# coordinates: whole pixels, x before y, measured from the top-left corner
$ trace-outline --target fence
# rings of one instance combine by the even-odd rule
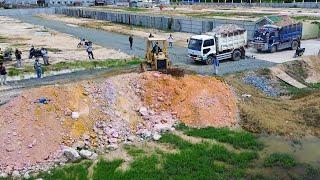
[[[108,21],[116,23],[139,26],[149,28],[153,28],[167,31],[182,32],[192,33],[199,34],[211,31],[215,27],[226,24],[235,24],[246,29],[248,32],[248,37],[252,37],[255,27],[255,22],[242,20],[236,20],[208,19],[202,19],[179,17],[171,17],[150,15],[146,15],[134,14],[119,12],[108,12],[102,11],[81,9],[75,8],[56,8],[56,14],[64,14],[70,16],[88,18]]]

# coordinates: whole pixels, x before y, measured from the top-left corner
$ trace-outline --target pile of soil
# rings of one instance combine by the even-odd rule
[[[229,87],[226,83],[214,77],[188,75],[184,77],[177,78],[167,75],[155,73],[145,73],[142,78],[143,90],[142,97],[144,102],[150,107],[157,111],[169,110],[170,111],[177,115],[182,122],[188,125],[195,126],[206,126],[221,127],[232,126],[236,124],[237,108],[236,99]]]
[[[0,106],[1,115],[0,120],[0,171],[10,173],[14,170],[25,170],[36,164],[43,163],[49,163],[56,159],[61,145],[67,145],[72,143],[80,137],[85,132],[90,130],[93,124],[90,120],[89,113],[90,101],[83,93],[81,86],[74,86],[64,87],[43,87],[35,89],[27,90],[6,104]],[[70,117],[73,111],[78,111],[81,115],[76,121]],[[38,99],[45,98],[48,100],[47,104],[40,103]]]
[[[237,109],[235,97],[227,84],[213,77],[209,77],[190,75],[178,78],[168,75],[150,72],[140,74],[134,73],[115,76],[102,81],[86,82],[79,84],[71,84],[67,86],[50,86],[27,90],[0,107],[1,114],[0,119],[0,171],[10,174],[15,170],[20,172],[44,170],[58,164],[65,163],[61,159],[61,150],[66,146],[74,148],[88,149],[98,152],[104,152],[106,148],[117,148],[120,142],[139,142],[141,138],[158,140],[164,131],[173,131],[175,124],[180,121],[193,126],[210,126],[219,127],[232,126],[236,124]],[[48,103],[40,102],[44,97]]]

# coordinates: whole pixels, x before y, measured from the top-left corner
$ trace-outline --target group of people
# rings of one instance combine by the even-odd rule
[[[34,67],[37,78],[41,78],[42,76],[42,65],[39,60],[39,57],[42,57],[43,59],[43,64],[46,66],[50,65],[49,61],[49,57],[48,52],[45,48],[42,47],[40,50],[36,49],[35,48],[33,45],[29,51],[29,59],[33,59],[31,58],[35,57]]]
[[[168,40],[169,48],[173,48],[173,43],[174,39],[172,35],[173,34],[170,34],[167,40]],[[130,35],[129,38],[129,42],[130,48],[132,51],[133,45],[133,35]],[[151,38],[155,37],[153,36],[151,32],[148,37]]]

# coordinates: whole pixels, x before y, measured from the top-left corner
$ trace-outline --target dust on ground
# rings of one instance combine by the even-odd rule
[[[122,33],[120,34],[139,36],[137,37],[147,38],[151,32],[155,37],[168,38],[171,33],[174,39],[174,44],[177,44],[184,47],[187,47],[187,39],[191,37],[192,35],[191,33],[173,32],[167,32],[155,29],[149,29],[138,27],[127,25],[118,24],[106,21],[83,18],[70,17],[65,15],[59,15],[57,14],[53,15],[37,15],[40,17],[46,19],[60,21],[68,24],[86,27],[99,29],[111,32]]]
[[[77,45],[80,41],[80,39],[43,27],[21,22],[21,21],[11,18],[3,16],[0,16],[0,24],[1,22],[0,36],[4,38],[3,42],[0,43],[0,47],[3,51],[8,48],[12,48],[13,51],[17,48],[22,51],[22,64],[28,64],[33,63],[34,60],[28,58],[30,49],[33,44],[37,49],[42,47],[47,48],[49,56],[50,63],[55,63],[63,61],[75,61],[88,60],[87,52],[84,47],[78,48],[77,49]],[[117,59],[125,59],[130,58],[130,56],[122,52],[112,49],[105,48],[97,45],[93,45],[95,60]],[[13,52],[13,60],[15,58]],[[11,64],[16,63],[12,62]]]

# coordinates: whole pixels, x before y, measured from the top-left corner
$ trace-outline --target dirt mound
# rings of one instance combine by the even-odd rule
[[[0,171],[5,171],[9,173],[13,170],[22,170],[27,169],[36,164],[43,163],[51,163],[56,157],[61,144],[67,145],[72,143],[81,136],[84,132],[89,130],[88,127],[92,127],[89,116],[89,101],[83,93],[83,89],[79,86],[72,86],[70,87],[45,87],[29,90],[22,93],[20,95],[4,105],[0,106],[1,115],[0,118],[0,142],[1,146],[0,151]],[[71,118],[71,113],[74,111],[79,112],[80,116],[76,121]],[[45,98],[50,101],[46,104],[38,102],[40,98]]]
[[[306,82],[309,83],[319,83],[320,81],[320,57],[318,56],[309,56],[304,59],[305,63],[307,63],[308,67],[307,65],[308,77],[306,78]]]
[[[179,117],[182,122],[192,126],[209,126],[220,127],[231,126],[236,124],[237,109],[235,97],[227,84],[214,77],[210,77],[190,75],[186,75],[185,77],[177,78],[163,74],[153,73],[147,73],[143,75],[143,94],[142,92],[143,101],[149,106],[156,111],[168,110]]]

